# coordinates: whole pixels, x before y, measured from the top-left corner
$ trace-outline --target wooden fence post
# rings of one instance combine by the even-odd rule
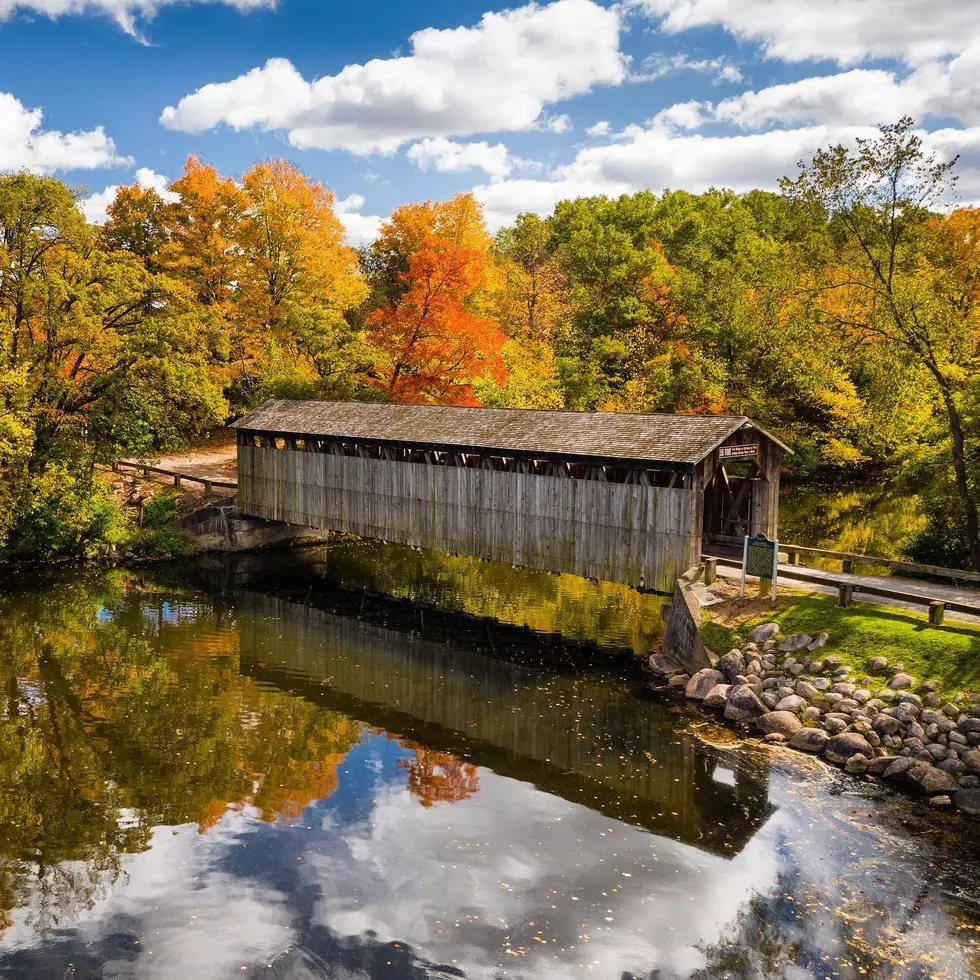
[[[839,588],[837,605],[841,608],[848,608],[852,603],[853,585],[849,583],[840,583]]]
[[[942,625],[944,618],[945,606],[942,600],[932,600],[929,605],[929,612],[928,619],[930,625],[937,626]]]
[[[843,559],[843,572],[846,574],[851,574],[853,571],[853,562],[849,559]]]
[[[799,552],[791,548],[786,550],[787,558],[787,564],[794,566],[799,566]]]
[[[176,488],[180,488],[182,484],[181,481],[181,475],[176,473],[173,476],[173,486]]]
[[[704,581],[706,585],[712,585],[717,579],[717,558],[704,558]]]
[[[212,482],[209,480],[203,481],[204,487],[204,492],[205,498],[209,498],[213,495]]]

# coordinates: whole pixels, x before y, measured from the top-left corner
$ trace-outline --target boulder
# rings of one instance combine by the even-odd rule
[[[767,713],[769,709],[747,685],[733,687],[729,695],[725,709],[725,718],[734,721],[749,721],[754,720]]]
[[[776,694],[770,691],[764,691],[759,697],[763,704],[770,710],[775,709],[778,702],[780,700]]]
[[[818,689],[809,682],[804,680],[799,680],[796,685],[795,689],[795,693],[802,698],[809,699],[816,697],[818,693]]]
[[[891,690],[904,690],[912,687],[914,683],[914,679],[906,673],[898,673],[893,676],[888,685]]]
[[[721,657],[716,666],[717,670],[724,674],[726,682],[733,685],[736,681],[736,678],[746,673],[746,663],[739,650],[732,650]]]
[[[916,763],[905,774],[905,780],[913,788],[922,794],[930,796],[947,793],[956,793],[959,789],[958,783],[953,777],[931,765],[924,763]]]
[[[880,777],[884,775],[885,771],[891,766],[895,759],[890,756],[881,756],[870,759],[867,770],[869,774]]]
[[[853,775],[860,775],[868,772],[869,760],[862,753],[856,753],[847,759],[844,767],[846,772]]]
[[[956,792],[953,796],[953,802],[959,810],[970,815],[980,816],[980,789],[963,789]]]
[[[972,749],[961,754],[961,759],[971,774],[980,774],[980,751]]]
[[[875,673],[883,673],[887,670],[888,664],[887,658],[880,656],[871,658],[868,664],[868,670]]]
[[[840,682],[832,685],[830,689],[831,692],[840,694],[849,697],[855,692],[857,686],[852,683]]]
[[[703,700],[713,687],[725,683],[725,677],[721,672],[711,668],[703,668],[690,677],[685,689],[685,693],[688,698],[699,700]]]
[[[775,638],[779,634],[780,630],[779,625],[773,622],[759,624],[751,630],[748,635],[748,641],[755,643],[764,643]]]
[[[854,755],[858,753],[866,757],[871,757],[873,753],[873,748],[862,735],[854,732],[837,734],[830,738],[826,744],[824,751],[825,758],[832,762],[843,765]]]
[[[786,736],[779,733],[771,733],[764,736],[762,742],[768,744],[786,744],[787,740]]]
[[[889,779],[902,779],[908,771],[915,764],[914,760],[908,757],[898,757],[893,760],[890,765],[883,773],[884,778]]]
[[[787,637],[779,643],[778,650],[782,652],[788,652],[806,649],[813,640],[808,634],[802,633],[798,633]]]
[[[806,648],[810,651],[824,647],[827,643],[829,639],[828,633],[822,632],[812,639]]]
[[[802,717],[804,721],[815,722],[819,722],[822,716],[820,709],[815,706],[809,706],[804,711]]]
[[[960,720],[957,725],[958,730],[962,733],[968,735],[972,733],[980,733],[980,718],[973,718],[971,717]]]
[[[690,676],[686,674],[678,674],[671,677],[668,682],[668,686],[671,688],[681,690],[685,689]]]
[[[825,716],[823,722],[823,727],[825,731],[831,735],[836,735],[842,733],[848,726],[848,722],[838,717]]]
[[[775,710],[783,712],[797,712],[806,707],[807,703],[804,698],[794,694],[781,698],[777,704]]]
[[[821,729],[803,727],[795,732],[790,738],[789,743],[791,747],[803,751],[814,753],[820,753],[829,739],[827,733]]]
[[[725,704],[732,688],[730,684],[716,684],[703,699],[703,704],[707,707],[720,707]]]
[[[801,729],[802,724],[795,714],[787,711],[775,710],[759,717],[756,722],[760,730],[767,734],[778,733],[788,738]]]

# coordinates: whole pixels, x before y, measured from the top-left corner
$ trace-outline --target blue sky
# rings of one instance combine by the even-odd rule
[[[163,189],[191,152],[236,177],[257,159],[285,156],[336,192],[352,240],[368,241],[380,220],[397,204],[474,188],[494,228],[526,209],[547,213],[561,197],[648,189],[768,186],[819,145],[864,134],[908,111],[920,121],[930,147],[944,155],[961,154],[961,199],[980,201],[980,3],[966,0],[583,0],[522,3],[307,0],[0,0],[0,169],[54,173],[91,190],[85,213],[97,221],[114,186],[138,179]]]

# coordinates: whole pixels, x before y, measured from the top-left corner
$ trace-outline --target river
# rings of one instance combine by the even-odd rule
[[[391,978],[602,978],[606,980],[953,978],[976,976],[980,959],[980,841],[976,824],[914,803],[795,755],[743,743],[696,712],[649,692],[636,654],[658,631],[659,600],[614,587],[379,545],[348,542],[296,555],[247,556],[133,570],[80,568],[18,576],[0,587],[0,978]]]

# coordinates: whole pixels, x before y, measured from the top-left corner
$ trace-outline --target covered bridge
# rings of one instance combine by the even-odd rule
[[[698,560],[706,533],[733,536],[763,532],[774,538],[777,526],[780,458],[788,449],[745,417],[470,408],[449,406],[271,400],[238,422],[238,493],[240,510],[248,515],[542,569],[622,582],[638,588],[672,592],[675,578]]]

